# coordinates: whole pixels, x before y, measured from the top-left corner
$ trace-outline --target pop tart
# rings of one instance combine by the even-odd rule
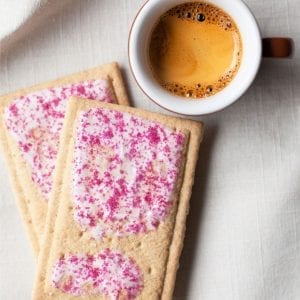
[[[171,299],[185,233],[185,226],[203,128],[202,123],[149,112],[134,108],[105,103],[72,98],[69,102],[61,137],[60,146],[54,177],[54,185],[47,217],[43,246],[39,256],[37,273],[33,293],[33,299],[123,299]]]

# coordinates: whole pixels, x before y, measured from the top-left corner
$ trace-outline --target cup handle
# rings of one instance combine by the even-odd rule
[[[293,41],[291,38],[275,37],[273,38],[264,38],[262,39],[263,57],[276,58],[289,58],[292,56],[293,50]]]

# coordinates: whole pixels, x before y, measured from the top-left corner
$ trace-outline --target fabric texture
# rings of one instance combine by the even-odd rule
[[[199,160],[187,226],[187,234],[177,278],[174,299],[211,300],[223,299],[264,300],[274,299],[295,300],[300,298],[300,191],[299,187],[300,171],[300,52],[297,46],[300,42],[300,2],[296,0],[245,0],[257,18],[263,36],[291,36],[296,44],[294,58],[287,60],[264,59],[255,82],[241,99],[224,111],[195,119],[204,121],[206,129]],[[133,105],[153,111],[168,113],[150,101],[140,90],[131,74],[127,56],[127,46],[129,30],[135,15],[144,2],[143,0],[94,0],[12,1],[0,0],[0,93],[2,94],[115,60],[120,62],[127,82]],[[9,184],[4,161],[0,155],[0,299],[30,299],[31,290],[35,271],[35,264]],[[17,10],[9,10],[9,5],[19,5]]]
[[[0,0],[0,52],[4,51],[10,44],[16,41],[20,38],[25,36],[34,29],[42,22],[44,21],[46,17],[54,13],[61,8],[63,8],[69,0],[8,0]]]
[[[36,10],[46,2],[45,0],[25,0],[21,1],[15,0],[8,1],[2,0],[0,2],[1,11],[0,26],[0,38],[1,40],[14,32],[21,26],[25,23],[27,19],[31,17]]]

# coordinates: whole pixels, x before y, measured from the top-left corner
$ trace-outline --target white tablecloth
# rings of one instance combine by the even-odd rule
[[[259,75],[250,90],[235,104],[222,112],[199,118],[206,123],[206,133],[200,156],[187,229],[187,235],[176,285],[175,299],[203,299],[207,300],[222,299],[267,299],[300,299],[300,139],[300,55],[298,46],[300,42],[300,2],[296,0],[246,0],[256,15],[264,36],[288,35],[294,38],[297,47],[293,60],[264,60]],[[122,64],[132,101],[135,106],[154,111],[165,112],[146,98],[135,83],[129,69],[127,57],[127,38],[130,25],[143,0],[73,0],[56,14],[40,18],[38,24],[18,34],[11,43],[2,44],[2,52],[0,56],[0,94],[104,63],[116,60]],[[35,263],[10,188],[2,156],[0,159],[0,299],[29,299],[35,270]]]

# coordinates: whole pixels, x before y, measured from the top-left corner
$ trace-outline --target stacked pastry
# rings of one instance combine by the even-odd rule
[[[185,230],[185,221],[188,210],[199,146],[202,136],[202,124],[193,121],[157,114],[128,107],[128,99],[118,66],[113,63],[8,95],[0,98],[0,132],[1,144],[6,160],[14,193],[35,254],[38,258],[37,274],[33,290],[33,299],[171,299]]]

